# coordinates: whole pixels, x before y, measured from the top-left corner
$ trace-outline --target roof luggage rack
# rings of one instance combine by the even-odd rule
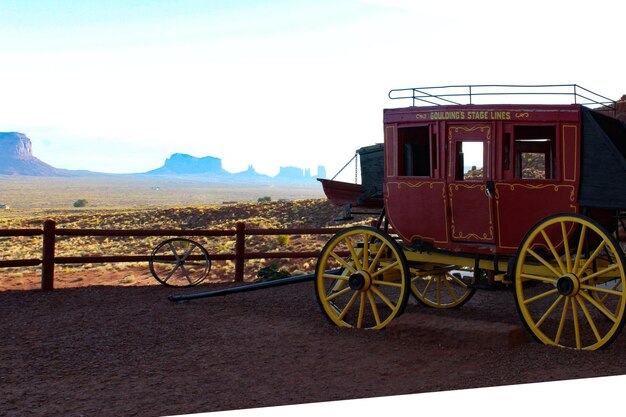
[[[481,98],[487,96],[492,97],[499,96],[504,98],[514,96],[518,98],[522,96],[543,96],[546,101],[550,98],[573,97],[573,104],[579,104],[588,107],[601,107],[604,111],[608,110],[617,111],[617,106],[615,101],[575,84],[527,85],[505,85],[496,84],[492,85],[457,85],[393,89],[388,92],[389,99],[412,99],[412,106],[423,106],[430,105],[439,106],[477,104],[496,104],[492,103],[479,103]],[[566,104],[564,103],[549,103],[545,104]]]

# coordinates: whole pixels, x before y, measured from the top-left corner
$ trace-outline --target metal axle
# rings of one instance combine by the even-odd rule
[[[168,296],[168,299],[173,302],[177,302],[201,298],[206,298],[216,296],[226,295],[257,290],[267,288],[271,288],[291,284],[310,281],[315,278],[316,274],[308,274],[304,275],[301,275],[252,284],[237,287],[199,293]],[[333,274],[343,271],[340,269],[326,271],[326,273]]]

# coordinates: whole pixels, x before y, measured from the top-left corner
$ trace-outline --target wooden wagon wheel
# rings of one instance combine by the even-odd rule
[[[149,267],[152,274],[157,281],[164,285],[172,287],[188,287],[196,285],[203,281],[210,271],[211,263],[208,253],[204,247],[198,243],[192,240],[183,238],[174,238],[163,241],[156,246],[152,252],[149,261]]]
[[[385,232],[375,228],[363,226],[356,226],[337,233],[325,246],[319,257],[316,269],[315,287],[317,299],[326,317],[333,323],[341,327],[350,327],[370,329],[379,329],[384,327],[395,317],[403,313],[409,294],[409,269],[403,252],[399,244]],[[327,272],[336,269],[341,271],[336,273]]]
[[[607,346],[617,337],[625,323],[626,291],[625,285],[624,255],[614,238],[594,220],[578,214],[557,214],[543,219],[529,231],[518,251],[514,272],[516,306],[527,329],[537,340],[545,344],[578,349],[593,350]]]
[[[445,309],[459,307],[467,302],[475,294],[475,289],[469,287],[470,280],[460,272],[462,268],[454,266],[429,266],[425,266],[411,267],[411,292],[417,299],[421,303],[429,307],[441,309]]]

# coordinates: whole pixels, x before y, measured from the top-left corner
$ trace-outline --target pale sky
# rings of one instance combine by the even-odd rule
[[[186,0],[172,1],[0,0],[0,131],[20,131],[32,139],[35,156],[56,167],[119,173],[143,172],[160,167],[173,152],[222,158],[225,170],[244,171],[251,162],[259,172],[275,176],[280,166],[292,165],[315,170],[318,165],[325,165],[330,176],[351,158],[357,148],[383,141],[382,109],[410,105],[387,99],[388,90],[396,88],[464,84],[577,84],[616,100],[626,93],[626,68],[624,8],[619,1],[492,1],[324,0],[312,1],[248,0],[216,1]]]

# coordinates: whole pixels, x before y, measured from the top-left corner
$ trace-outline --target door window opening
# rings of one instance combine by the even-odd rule
[[[484,179],[484,143],[475,141],[456,141],[456,158],[457,166],[455,178],[457,180],[476,181],[480,181]]]

